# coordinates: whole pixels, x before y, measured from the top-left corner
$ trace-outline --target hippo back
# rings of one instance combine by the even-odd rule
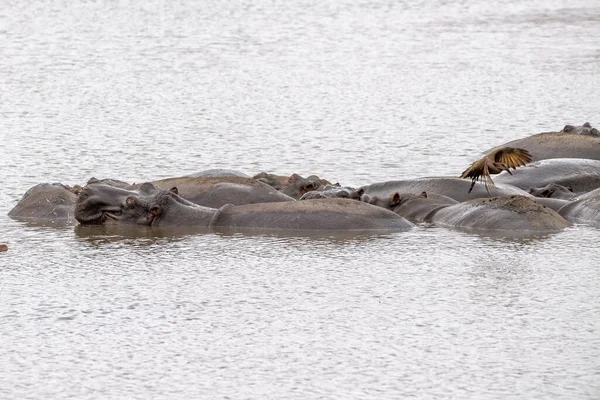
[[[525,232],[560,231],[571,224],[556,212],[535,202],[528,197],[520,196],[503,197],[471,200],[434,211],[427,219],[436,224],[464,229],[486,231]]]
[[[32,221],[45,222],[64,223],[68,224],[76,222],[74,218],[74,206],[77,200],[77,190],[59,183],[47,184],[49,183],[43,183],[30,188],[23,196],[19,202],[10,210],[8,214],[11,218]]]
[[[391,211],[354,200],[334,198],[332,199],[318,199],[292,202],[253,204],[238,206],[226,206],[221,208],[219,216],[212,223],[211,227],[222,227],[232,229],[240,228],[289,230],[298,231],[394,231],[410,229],[413,225],[409,222]]]
[[[472,185],[470,180],[462,179],[455,177],[430,177],[428,178],[422,178],[383,182],[361,187],[365,194],[381,197],[388,197],[397,192],[403,194],[419,194],[423,192],[440,194],[451,198],[459,202],[465,201],[470,199],[491,197],[496,196],[517,195],[530,196],[529,194],[518,188],[511,185],[500,184],[496,184],[492,192],[487,192],[484,185],[478,182],[474,186],[470,194],[468,188]]]
[[[600,187],[600,160],[573,158],[566,159],[551,159],[534,162],[512,171],[512,175],[504,171],[495,178],[493,182],[512,185],[527,191],[533,188],[543,187],[552,183],[568,187],[575,193],[587,192]]]
[[[512,147],[525,149],[531,153],[534,161],[557,158],[579,158],[600,160],[600,136],[594,128],[584,129],[577,129],[581,127],[574,127],[574,129],[565,131],[540,133],[525,138],[514,140],[484,152],[487,154],[503,147]]]
[[[218,208],[226,204],[241,205],[259,203],[281,202],[294,201],[291,197],[287,196],[268,185],[250,178],[238,177],[181,177],[177,178],[169,178],[151,182],[163,190],[169,190],[174,187],[176,187],[180,196],[185,199],[199,205],[212,208]],[[135,190],[140,185],[133,185],[130,189]]]

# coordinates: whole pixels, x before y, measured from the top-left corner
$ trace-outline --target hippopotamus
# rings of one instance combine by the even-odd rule
[[[562,185],[554,183],[550,183],[542,187],[531,188],[528,192],[535,197],[542,198],[551,198],[569,200],[573,199],[575,195],[571,187],[566,187]]]
[[[74,217],[74,205],[77,199],[77,195],[81,189],[78,185],[73,187],[57,183],[42,183],[30,188],[23,196],[16,206],[11,209],[8,214],[11,218],[23,220],[45,222],[70,224],[75,222]]]
[[[435,193],[426,193],[402,195],[396,192],[388,198],[381,198],[377,196],[371,196],[367,194],[362,195],[361,200],[370,204],[385,208],[390,210],[412,222],[425,222],[428,215],[435,210],[451,205],[458,204],[458,201],[446,196]]]
[[[119,180],[109,178],[105,179],[98,179],[94,177],[91,177],[87,182],[87,184],[103,184],[117,187],[122,188],[130,188],[131,184],[127,182]]]
[[[529,191],[533,188],[543,187],[549,184],[556,184],[568,187],[576,194],[586,192],[600,187],[600,160],[592,159],[584,159],[578,158],[562,159],[554,158],[535,162],[526,165],[514,171],[510,174],[503,172],[494,178],[496,183],[510,184],[524,190]]]
[[[362,191],[349,187],[345,187],[333,185],[324,185],[312,191],[306,193],[298,200],[306,200],[322,198],[347,198],[356,200],[360,200],[362,193]]]
[[[566,219],[574,222],[591,223],[600,223],[600,189],[596,189],[580,196],[578,199],[570,202],[558,210],[558,213]]]
[[[215,230],[219,228],[239,230],[326,231],[400,231],[410,229],[413,225],[405,219],[390,211],[351,199],[320,199],[301,201],[250,204],[239,206],[228,204],[217,209],[197,205],[186,200],[177,194],[177,189],[163,190],[151,183],[144,183],[136,190],[127,190],[105,185],[87,185],[80,193],[75,209],[75,218],[82,224],[111,224],[134,225],[157,227],[170,227],[187,226]]]
[[[252,177],[253,178],[269,185],[287,195],[297,200],[305,194],[311,191],[315,190],[321,186],[332,185],[329,181],[322,179],[315,175],[311,175],[305,178],[295,173],[288,177],[262,172]]]
[[[557,158],[579,158],[600,160],[600,132],[587,122],[580,126],[566,125],[561,131],[555,132],[546,132],[537,134],[521,139],[514,140],[486,151],[488,153],[507,146],[521,148],[527,150],[532,156],[534,161]]]
[[[484,184],[476,182],[470,193],[469,190],[472,183],[471,181],[454,177],[429,177],[422,178],[382,182],[360,187],[364,194],[375,196],[382,198],[388,198],[396,192],[404,194],[418,194],[425,192],[428,194],[437,193],[451,198],[459,202],[477,198],[512,195],[520,195],[529,196],[528,193],[514,186],[505,184],[495,184],[494,188],[488,192]]]
[[[485,231],[497,231],[521,233],[536,232],[548,232],[562,230],[572,224],[555,211],[549,208],[534,202],[531,198],[517,195],[500,197],[475,199],[437,209],[432,212],[424,219],[428,222],[443,226],[470,230]]]
[[[170,178],[152,181],[153,184],[164,190],[168,190],[174,187],[177,187],[179,195],[185,199],[199,205],[213,208],[217,208],[227,204],[238,205],[260,203],[294,201],[294,199],[264,183],[251,178],[234,177],[186,177]],[[142,184],[136,184],[126,188],[132,190],[139,188]]]
[[[185,176],[188,177],[210,177],[214,178],[221,177],[239,177],[250,178],[250,176],[244,173],[237,171],[229,169],[209,169],[198,172],[191,174]]]

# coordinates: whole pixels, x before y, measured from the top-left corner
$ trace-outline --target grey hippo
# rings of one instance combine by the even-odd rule
[[[215,169],[211,169],[205,170],[191,174],[185,176],[190,177],[210,177],[214,178],[225,177],[239,177],[250,178],[250,176],[246,174],[239,171],[228,169],[222,169],[219,168]]]
[[[193,203],[204,206],[213,208],[217,208],[227,204],[239,205],[248,204],[274,202],[280,202],[295,201],[292,197],[288,196],[283,193],[264,183],[254,179],[234,176],[228,176],[224,177],[186,177],[170,178],[152,181],[153,184],[164,190],[168,190],[176,186],[180,196]],[[135,184],[125,189],[135,190],[140,187],[140,184]]]
[[[427,177],[421,178],[400,180],[375,183],[370,185],[362,186],[363,193],[372,196],[376,196],[382,198],[388,198],[396,192],[404,194],[418,194],[425,192],[428,194],[437,193],[451,198],[459,202],[477,198],[513,195],[519,195],[530,196],[528,193],[512,185],[496,183],[493,189],[489,193],[484,184],[476,182],[469,193],[471,182],[467,180],[456,177]]]
[[[361,200],[370,204],[385,208],[390,210],[412,222],[425,222],[427,217],[434,211],[440,208],[459,203],[457,201],[449,197],[435,193],[426,193],[402,195],[396,192],[388,198],[382,198],[365,194],[362,195]]]
[[[590,223],[600,223],[600,189],[596,189],[581,196],[577,199],[570,202],[558,210],[558,213],[568,220],[575,222]]]
[[[177,186],[179,190],[180,195],[190,201],[200,205],[217,208],[227,204],[237,205],[270,202],[294,201],[294,199],[263,183],[250,178],[236,177],[223,177],[219,178],[205,177],[181,177],[177,178],[170,178],[154,181],[156,185],[165,190]],[[49,184],[45,183],[34,186],[28,190],[19,202],[8,214],[11,218],[43,223],[49,222],[70,224],[76,222],[73,215],[74,206],[77,199],[77,195],[81,189],[80,185],[69,186],[58,183]],[[114,179],[101,179],[91,178],[87,184],[101,184],[123,189],[132,190],[139,188],[141,184],[130,184],[126,182]]]
[[[317,189],[321,186],[332,185],[330,182],[315,175],[311,175],[306,178],[294,173],[290,177],[263,172],[255,175],[253,178],[269,185],[287,195],[297,200],[307,193]]]
[[[77,186],[72,187],[58,183],[43,183],[34,186],[28,190],[17,204],[10,210],[8,214],[11,218],[21,220],[69,224],[75,222],[74,215],[74,206],[81,187]]]
[[[83,225],[113,224],[136,225],[155,227],[194,227],[214,230],[219,228],[242,231],[249,230],[310,231],[400,231],[410,229],[413,225],[405,219],[390,211],[361,202],[348,199],[319,199],[303,201],[265,203],[236,206],[228,204],[217,209],[197,205],[184,199],[176,193],[177,189],[163,190],[150,183],[144,183],[138,190],[132,191],[105,185],[87,185],[80,193],[75,209],[75,218]]]
[[[568,187],[555,183],[551,183],[541,187],[535,187],[530,189],[529,193],[536,197],[543,198],[551,198],[567,200],[571,200],[576,196],[573,192],[572,188]]]
[[[497,231],[517,233],[544,232],[560,231],[572,224],[555,211],[535,202],[530,198],[522,196],[507,196],[502,197],[476,199],[445,207],[439,208],[426,217],[427,221],[441,226],[480,231]]]
[[[499,148],[508,146],[521,148],[530,152],[534,161],[555,158],[579,158],[600,160],[600,134],[598,130],[592,127],[590,123],[587,122],[580,126],[566,125],[562,130],[555,132],[546,132],[537,134],[524,138],[511,141],[489,150],[486,153],[493,151]]]
[[[600,187],[600,160],[575,158],[561,159],[551,159],[534,162],[516,170],[511,175],[504,172],[494,178],[496,183],[509,184],[529,192],[533,188],[539,188],[551,184],[557,184],[571,189],[574,194],[581,193],[590,191]]]
[[[336,185],[323,185],[312,191],[306,193],[298,200],[306,200],[322,198],[347,198],[356,200],[360,200],[362,193],[362,191],[354,189],[355,188]]]

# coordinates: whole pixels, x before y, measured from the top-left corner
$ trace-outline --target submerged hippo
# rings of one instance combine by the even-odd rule
[[[322,179],[315,175],[311,175],[305,178],[297,174],[293,174],[288,177],[262,172],[252,177],[268,185],[297,200],[307,193],[315,190],[321,186],[332,185],[329,181]]]
[[[408,229],[413,225],[405,219],[387,210],[349,199],[318,199],[299,202],[286,202],[251,204],[239,206],[226,205],[218,209],[199,206],[184,199],[176,193],[176,188],[171,191],[163,190],[150,183],[144,183],[138,190],[132,191],[104,185],[87,185],[80,194],[75,209],[75,218],[82,224],[120,224],[165,227],[190,226],[209,229],[224,228],[238,230],[251,229],[270,230],[325,231],[395,231]]]
[[[572,225],[555,211],[543,206],[524,196],[507,196],[501,197],[476,199],[445,207],[439,208],[426,217],[427,221],[439,225],[471,230],[490,231],[521,232],[520,233],[557,231]]]
[[[573,199],[575,195],[571,187],[566,187],[562,185],[554,183],[551,183],[542,187],[531,188],[528,192],[535,197],[542,198],[551,198],[569,200]]]
[[[513,195],[519,195],[530,196],[524,191],[511,185],[501,184],[496,181],[495,187],[488,192],[484,184],[476,182],[470,193],[469,190],[472,182],[456,177],[429,177],[427,178],[422,178],[382,182],[360,187],[365,194],[382,198],[388,198],[396,192],[404,194],[418,194],[425,192],[428,194],[437,193],[451,198],[459,202],[465,201],[471,199],[487,197]]]
[[[487,151],[486,153],[506,146],[522,148],[530,152],[534,161],[547,159],[560,158],[579,158],[600,160],[600,132],[587,123],[579,126],[566,125],[561,131],[555,132],[548,132],[537,134],[521,139],[511,141]]]
[[[324,198],[347,198],[356,200],[360,200],[362,193],[362,191],[349,187],[345,187],[333,185],[325,185],[318,188],[314,190],[304,194],[299,200],[306,200]]]
[[[596,189],[581,196],[576,200],[570,202],[558,210],[558,213],[566,219],[574,222],[593,223],[600,223],[600,189]]]
[[[361,198],[362,201],[388,209],[412,222],[425,222],[428,215],[437,209],[451,205],[458,204],[458,201],[446,196],[435,193],[429,193],[423,192],[417,195],[415,194],[402,195],[396,192],[388,198],[382,198],[365,194]]]
[[[76,202],[78,193],[81,188],[77,186],[73,187],[64,185],[59,183],[45,183],[36,185],[28,190],[23,196],[16,206],[11,209],[8,214],[11,218],[33,221],[61,223],[74,223],[74,206]]]
[[[534,162],[518,169],[509,174],[504,172],[498,175],[495,179],[495,183],[509,184],[528,191],[532,188],[536,188],[543,187],[550,184],[556,184],[570,188],[573,193],[581,193],[590,191],[600,187],[600,160],[573,158],[568,159],[551,159]]]
[[[8,246],[5,244],[0,244],[0,252],[4,252],[8,251]]]
[[[238,205],[260,203],[294,201],[294,199],[264,183],[251,178],[237,177],[187,177],[169,178],[160,180],[152,181],[152,183],[161,189],[166,190],[177,187],[179,195],[185,199],[199,205],[213,208],[217,208],[227,204]],[[126,188],[134,191],[142,185],[136,184]]]
[[[235,170],[227,169],[209,169],[198,172],[191,174],[185,176],[190,177],[213,177],[211,178],[220,177],[239,177],[250,178],[250,176],[244,173]]]

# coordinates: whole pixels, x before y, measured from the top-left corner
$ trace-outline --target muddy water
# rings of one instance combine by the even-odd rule
[[[433,227],[417,227],[410,232],[369,236],[304,237],[228,235],[187,232],[176,234],[30,225],[10,220],[6,214],[30,186],[42,182],[83,183],[92,176],[136,181],[186,174],[210,168],[232,168],[251,174],[261,172],[316,174],[347,185],[430,175],[457,175],[485,149],[506,141],[587,121],[600,126],[600,7],[593,1],[484,2],[269,2],[129,2],[15,2],[5,5],[0,16],[0,150],[3,187],[0,191],[0,242],[10,246],[0,259],[0,398],[276,398],[280,399],[513,398],[595,399],[600,395],[600,321],[599,229],[580,225],[557,234],[525,238],[482,236]]]

